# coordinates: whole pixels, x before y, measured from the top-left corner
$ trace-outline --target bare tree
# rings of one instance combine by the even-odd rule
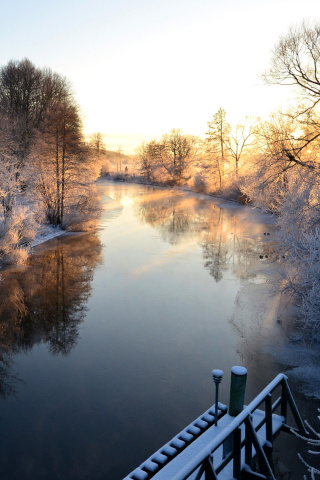
[[[117,155],[117,171],[122,171],[122,157],[123,153],[121,145],[118,146]]]
[[[172,129],[170,133],[163,135],[162,140],[163,148],[161,154],[161,162],[166,171],[175,183],[190,178],[188,171],[188,169],[198,150],[198,140],[196,136],[186,135],[179,129]]]
[[[220,190],[223,186],[224,178],[225,174],[226,152],[226,142],[229,141],[230,125],[226,121],[226,112],[223,108],[219,108],[216,114],[214,114],[213,118],[208,124],[208,130],[206,133],[206,148],[207,154],[211,159],[213,168],[218,170]]]
[[[231,129],[229,136],[225,143],[230,155],[235,161],[235,172],[236,178],[238,178],[239,172],[239,165],[240,159],[244,151],[248,144],[249,138],[253,136],[254,130],[254,121],[250,121],[247,117],[244,123],[240,123],[235,126],[235,128]]]
[[[70,85],[65,78],[47,69],[42,70],[36,67],[27,58],[20,61],[11,61],[0,69],[0,110],[2,114],[7,116],[11,120],[12,133],[15,139],[15,149],[13,153],[18,158],[20,166],[23,166],[30,151],[33,139],[45,116],[47,110],[50,106],[53,100],[60,102],[67,99],[71,94],[71,89]]]
[[[142,143],[138,149],[138,153],[140,161],[140,171],[143,177],[144,177],[149,181],[154,181],[156,177],[159,166],[159,147],[158,143],[154,140],[146,144]]]
[[[144,175],[150,180],[158,179],[162,178],[174,184],[187,181],[190,177],[189,169],[198,151],[200,143],[198,138],[194,136],[184,134],[180,129],[174,129],[168,134],[164,134],[159,142],[154,140],[142,146],[139,151],[141,170]]]
[[[55,225],[61,225],[63,221],[66,196],[71,185],[81,180],[77,178],[81,165],[83,153],[82,148],[82,143],[81,122],[77,105],[74,102],[68,101],[58,103],[54,101],[51,107],[48,111],[40,129],[32,152],[33,164],[38,174],[37,179],[37,187],[44,201],[46,208],[46,213],[48,221]]]
[[[43,218],[43,209],[48,221],[54,225],[71,228],[72,223],[78,227],[84,223],[89,227],[91,222],[99,213],[99,197],[93,183],[99,174],[100,163],[93,159],[89,148],[83,143],[81,118],[79,108],[74,100],[71,85],[64,77],[47,69],[38,69],[28,59],[18,61],[11,61],[0,70],[0,200],[2,207],[0,211],[0,259],[6,258],[10,261],[20,262],[27,257],[27,252],[19,248],[34,238],[38,224]],[[101,137],[98,136],[98,150],[102,150]],[[26,203],[31,207],[25,208]]]
[[[291,27],[287,35],[281,37],[278,43],[274,49],[270,68],[264,73],[263,77],[268,84],[292,85],[297,87],[299,92],[308,103],[307,107],[302,109],[302,111],[313,108],[320,102],[320,23],[312,25],[305,21],[295,27]]]
[[[100,132],[96,132],[92,134],[90,138],[90,146],[93,148],[99,158],[103,153],[104,155],[106,148],[102,133]]]
[[[12,127],[11,120],[3,114],[0,114],[0,180],[0,199],[3,209],[3,219],[5,223],[11,216],[15,202],[16,196],[20,190],[20,185],[17,180],[18,166],[17,158],[13,154],[16,144],[12,134]]]

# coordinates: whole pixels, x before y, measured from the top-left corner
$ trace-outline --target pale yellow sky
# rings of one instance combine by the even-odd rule
[[[38,66],[47,66],[64,75],[73,83],[75,94],[84,114],[86,133],[98,131],[107,134],[109,148],[121,145],[126,153],[133,153],[135,148],[143,139],[147,140],[179,127],[187,134],[204,135],[208,122],[220,106],[226,110],[229,122],[236,123],[247,115],[265,117],[293,95],[286,87],[267,87],[258,76],[267,68],[273,46],[292,24],[297,24],[305,18],[320,21],[320,4],[318,0],[120,0],[57,0],[53,2],[14,0],[3,5],[0,40],[7,47],[0,52],[1,65],[12,59],[28,58]],[[10,28],[14,19],[15,28]]]

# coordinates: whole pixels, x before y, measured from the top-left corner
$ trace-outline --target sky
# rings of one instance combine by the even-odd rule
[[[247,115],[264,117],[294,97],[289,87],[265,85],[260,76],[268,67],[272,51],[280,36],[286,34],[290,26],[298,24],[304,19],[320,21],[320,0],[100,0],[0,0],[2,25],[0,31],[0,65],[5,65],[9,60],[27,58],[39,67],[48,67],[66,77],[72,83],[75,96],[83,112],[85,133],[101,132],[106,135],[107,148],[116,150],[120,145],[125,153],[132,154],[139,143],[159,137],[173,128],[180,128],[185,133],[204,136],[209,121],[221,106],[226,110],[228,120],[235,125]]]

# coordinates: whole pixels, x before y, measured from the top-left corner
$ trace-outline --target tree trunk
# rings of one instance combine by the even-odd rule
[[[60,194],[60,178],[59,157],[59,137],[57,132],[56,137],[56,206],[55,219],[54,224],[56,225],[60,224],[60,199],[61,201]]]

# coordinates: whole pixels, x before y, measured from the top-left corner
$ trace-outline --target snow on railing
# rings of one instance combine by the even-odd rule
[[[123,480],[144,480],[153,475],[162,468],[177,455],[181,452],[205,431],[215,422],[215,404],[202,415],[185,428],[170,441],[156,452]],[[227,413],[227,406],[222,404],[219,401],[218,408],[218,420]]]
[[[233,478],[240,478],[242,468],[250,472],[252,458],[256,454],[265,477],[274,478],[273,473],[263,450],[263,446],[272,449],[273,436],[281,429],[289,433],[291,429],[286,425],[287,407],[289,406],[297,425],[299,432],[308,435],[306,431],[288,385],[287,378],[284,374],[279,374],[258,396],[235,417],[225,416],[228,407],[219,403],[219,418],[223,418],[224,427],[216,429],[208,442],[201,441],[201,437],[209,428],[214,429],[215,417],[215,405],[214,405],[171,440],[125,478],[124,480],[148,480],[153,477],[166,478],[173,480],[186,480],[193,474],[197,474],[196,478],[201,478],[206,471],[206,478],[216,479],[218,474],[233,460]],[[233,441],[230,449],[225,451],[219,464],[213,465],[212,457],[214,452],[226,445],[231,437]],[[166,470],[171,466],[170,462],[178,464],[178,470],[169,477],[165,477]],[[278,386],[282,387],[281,396],[272,404],[272,393]],[[257,431],[265,424],[264,439],[258,438]],[[186,450],[192,443],[195,447],[192,456],[188,457],[189,449]],[[281,410],[281,416],[272,414],[279,406]],[[258,407],[265,401],[265,411],[258,410]],[[244,456],[246,462],[242,461],[241,450],[244,446]],[[183,462],[179,462],[180,455],[185,458]],[[244,439],[240,438],[242,432]],[[202,438],[206,438],[206,433]]]

